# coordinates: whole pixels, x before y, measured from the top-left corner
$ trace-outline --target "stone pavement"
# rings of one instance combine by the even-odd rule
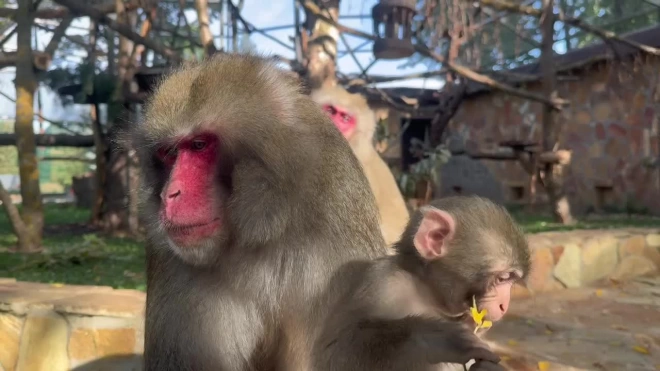
[[[514,300],[510,311],[505,320],[497,324],[485,335],[493,349],[503,356],[504,364],[508,369],[520,371],[535,370],[545,371],[564,370],[660,370],[660,274],[656,273],[650,276],[639,277],[623,284],[609,283],[596,288],[579,288],[563,290]]]

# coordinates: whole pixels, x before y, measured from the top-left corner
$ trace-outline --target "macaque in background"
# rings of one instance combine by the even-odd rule
[[[325,87],[312,91],[311,96],[314,101],[320,104],[331,118],[335,125],[347,140],[361,164],[369,182],[371,189],[375,196],[380,216],[381,230],[384,236],[386,244],[389,246],[399,239],[409,219],[409,213],[401,193],[389,168],[374,147],[373,140],[376,124],[376,118],[373,111],[369,108],[364,97],[358,94],[351,94],[338,85],[331,87]]]
[[[503,317],[508,308],[513,284],[526,278],[531,265],[529,248],[523,233],[505,209],[486,199],[474,197],[451,197],[433,201],[415,212],[400,241],[395,244],[396,254],[375,260],[348,263],[338,271],[330,285],[327,295],[332,298],[330,315],[319,320],[323,329],[314,346],[314,371],[342,371],[375,370],[391,371],[464,370],[463,365],[474,359],[471,371],[486,371],[505,370],[498,364],[499,359],[473,331],[476,325],[469,312],[475,298],[478,310],[486,310],[486,319],[495,322]]]
[[[328,315],[329,306],[320,300],[332,275],[342,264],[355,259],[370,259],[385,254],[385,245],[379,229],[377,209],[366,178],[348,144],[324,114],[286,73],[260,57],[235,54],[219,54],[199,64],[186,66],[167,77],[157,88],[147,106],[144,122],[128,135],[138,151],[143,179],[140,199],[147,232],[147,291],[144,362],[146,371],[190,370],[201,371],[279,370],[310,371],[310,352],[320,316]]]

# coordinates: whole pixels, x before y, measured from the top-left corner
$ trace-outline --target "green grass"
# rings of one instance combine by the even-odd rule
[[[538,233],[556,231],[587,230],[594,229],[640,228],[660,228],[660,218],[648,216],[642,216],[638,215],[628,216],[623,214],[613,215],[606,215],[598,217],[592,216],[583,219],[572,225],[564,225],[554,222],[551,216],[525,212],[517,208],[511,208],[511,213],[518,223],[522,226],[526,233]]]
[[[2,211],[0,215],[0,277],[14,277],[19,280],[52,283],[99,285],[105,285],[117,288],[145,290],[144,251],[141,243],[133,239],[104,237],[94,234],[59,234],[47,233],[43,243],[49,254],[36,254],[26,255],[7,252],[8,248],[16,246],[16,239],[11,230],[6,214]],[[564,226],[553,222],[549,216],[526,213],[518,208],[512,208],[511,212],[527,233],[533,233],[582,229],[601,229],[635,227],[660,227],[660,219],[648,217],[607,216],[598,220],[591,218],[572,226]],[[89,219],[89,211],[61,205],[47,204],[45,208],[45,221],[49,231],[57,230],[57,226],[68,227],[75,224],[84,225]]]
[[[11,230],[6,214],[3,210],[0,214],[0,277],[13,277],[19,280],[40,282],[91,285],[105,285],[117,288],[145,290],[144,253],[142,244],[136,240],[124,238],[99,237],[94,234],[62,235],[58,234],[44,237],[44,245],[48,250],[48,255],[40,254],[18,254],[7,252],[7,248],[14,247],[17,241]],[[83,210],[68,206],[48,204],[45,208],[45,222],[49,229],[55,229],[58,225],[62,226],[85,223],[89,220],[90,214],[89,210]],[[72,253],[72,251],[80,251],[80,253]]]

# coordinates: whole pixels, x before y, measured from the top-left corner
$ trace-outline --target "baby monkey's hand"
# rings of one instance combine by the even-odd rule
[[[481,340],[471,331],[461,323],[451,322],[443,322],[439,321],[428,327],[423,331],[418,332],[416,335],[417,339],[426,350],[426,355],[428,362],[432,364],[445,363],[465,364],[473,359],[477,362],[469,369],[477,371],[499,371],[504,369],[498,365],[500,357],[491,351],[482,340]]]

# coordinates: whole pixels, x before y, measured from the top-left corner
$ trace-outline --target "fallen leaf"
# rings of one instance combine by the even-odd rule
[[[595,291],[596,296],[598,297],[602,297],[604,293],[605,292],[601,289],[599,289]]]
[[[639,353],[644,354],[649,354],[649,352],[647,348],[640,346],[633,346],[633,350],[634,350]]]
[[[550,362],[546,361],[542,361],[538,362],[538,367],[539,371],[548,371],[550,368]]]
[[[514,346],[518,344],[518,342],[514,340],[508,340],[508,345]]]
[[[545,333],[546,335],[550,335],[554,333],[550,330],[547,330],[546,328]]]
[[[52,282],[51,287],[54,287],[59,288],[64,286],[64,284],[60,283],[53,283]]]
[[[507,361],[511,359],[509,356],[504,355],[499,358],[503,361]]]

